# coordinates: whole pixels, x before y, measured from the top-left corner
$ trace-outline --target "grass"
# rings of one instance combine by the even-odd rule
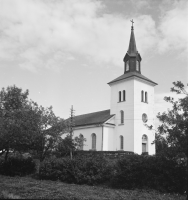
[[[87,200],[85,199],[94,200],[119,200],[123,199],[130,200],[186,200],[186,195],[170,194],[163,194],[156,191],[146,190],[122,190],[106,188],[99,186],[92,186],[82,185],[68,184],[56,181],[36,180],[30,177],[11,177],[0,175],[0,199],[51,199],[82,200],[80,199]]]

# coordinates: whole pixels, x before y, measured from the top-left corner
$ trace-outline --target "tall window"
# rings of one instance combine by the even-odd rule
[[[121,102],[121,91],[119,91],[119,102]]]
[[[80,134],[80,140],[81,138],[80,145],[80,150],[83,150],[84,142],[84,138],[82,134]]]
[[[124,124],[124,111],[121,110],[120,112],[121,120],[121,124]]]
[[[94,133],[93,132],[91,136],[92,138],[92,150],[96,150],[96,134]]]
[[[145,93],[145,101],[147,104],[148,100],[148,96],[146,91]]]
[[[127,100],[126,99],[126,92],[127,91],[123,90],[123,101]]]
[[[148,145],[147,147],[148,143],[148,139],[146,135],[143,135],[142,138],[142,153],[147,152],[148,152]]]
[[[129,71],[129,61],[127,61],[126,64],[126,71]]]
[[[139,71],[139,63],[140,62],[136,61],[136,71]]]
[[[144,102],[144,91],[142,89],[141,94],[141,102]]]
[[[122,135],[120,137],[120,150],[123,150],[124,148],[124,139]]]

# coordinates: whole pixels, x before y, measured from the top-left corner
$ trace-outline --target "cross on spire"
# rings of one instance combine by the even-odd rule
[[[132,24],[131,29],[132,30],[134,30],[133,23],[134,23],[133,19],[131,20],[130,20]]]

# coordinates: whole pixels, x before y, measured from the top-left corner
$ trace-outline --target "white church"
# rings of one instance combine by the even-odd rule
[[[128,50],[123,60],[124,62],[124,74],[109,82],[108,84],[111,88],[110,109],[97,112],[80,115],[74,117],[74,127],[73,138],[80,135],[83,136],[86,140],[82,146],[81,149],[85,151],[130,151],[139,154],[146,152],[150,155],[155,154],[155,144],[152,144],[155,138],[155,132],[147,129],[145,125],[146,123],[154,127],[154,121],[155,117],[154,112],[154,88],[157,84],[141,74],[141,57],[137,50],[133,27],[132,25],[130,40]]]

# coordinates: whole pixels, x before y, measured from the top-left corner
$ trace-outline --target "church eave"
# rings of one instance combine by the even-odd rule
[[[142,79],[153,84],[154,85],[158,85],[158,84],[146,78],[142,77],[141,77],[138,75],[132,74],[134,75],[131,75],[127,77],[118,78],[106,84],[110,84],[109,85],[116,82],[124,80],[129,78],[136,77],[140,79]]]

